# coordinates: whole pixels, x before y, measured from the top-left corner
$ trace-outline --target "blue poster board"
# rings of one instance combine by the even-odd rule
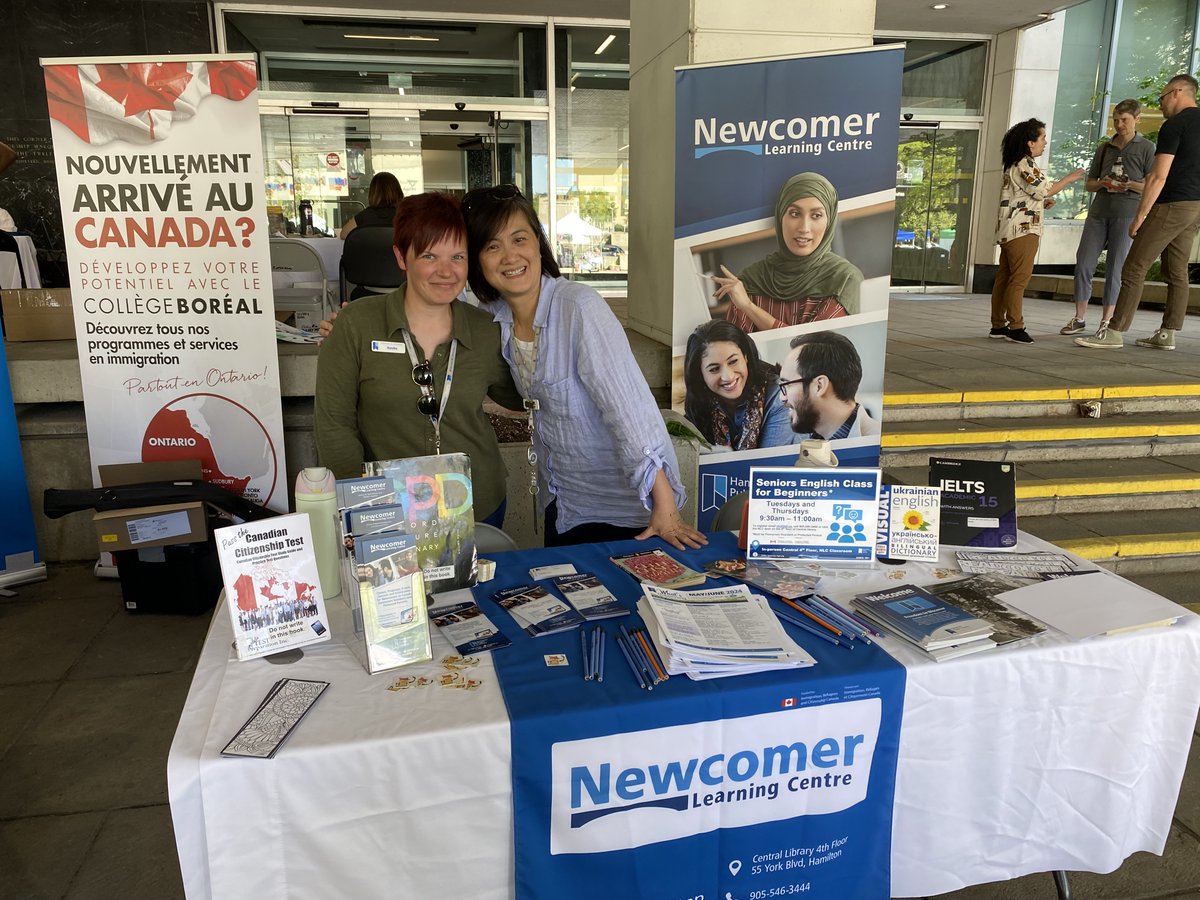
[[[682,411],[708,441],[731,452],[701,459],[700,529],[709,527],[718,507],[713,498],[741,493],[751,465],[792,465],[805,439],[828,440],[842,466],[876,467],[879,463],[891,258],[895,237],[895,191],[903,49],[890,46],[819,55],[681,68],[676,74],[674,352],[679,373],[673,394],[685,398]],[[819,192],[822,221],[811,234],[789,235],[789,224]],[[746,295],[730,291],[729,278],[737,277]],[[791,382],[781,393],[779,379]]]
[[[5,474],[0,483],[0,508],[6,512],[0,518],[0,584],[15,584],[45,578],[45,569],[38,553],[32,510],[25,473],[4,344],[0,340],[0,467]]]

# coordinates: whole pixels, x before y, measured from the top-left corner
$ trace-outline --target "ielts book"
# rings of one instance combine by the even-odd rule
[[[942,488],[940,540],[945,545],[997,549],[1013,549],[1017,542],[1017,515],[1015,489],[1015,465],[1006,462],[954,459],[932,457],[929,464],[929,485]]]

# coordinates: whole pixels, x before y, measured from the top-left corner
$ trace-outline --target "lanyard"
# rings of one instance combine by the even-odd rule
[[[444,385],[437,413],[429,417],[433,425],[435,433],[435,454],[440,455],[441,450],[440,427],[440,421],[445,411],[451,390],[457,350],[457,339],[452,337]],[[401,330],[407,350],[415,368],[417,358],[417,351],[416,346],[408,330],[402,328]]]

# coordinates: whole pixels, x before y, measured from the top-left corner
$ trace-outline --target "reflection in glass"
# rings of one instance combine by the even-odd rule
[[[952,130],[928,127],[901,129],[897,169],[896,229],[892,261],[892,284],[898,286],[964,285],[971,218],[971,203],[978,147],[978,132],[973,130]]]
[[[904,53],[904,71],[902,85],[902,108],[915,110],[921,116],[977,116],[982,114],[987,55],[987,43],[979,41],[907,39]],[[876,43],[891,43],[889,39],[880,39]]]
[[[557,160],[556,164],[557,192],[554,209],[558,243],[556,250],[564,275],[605,287],[624,286],[628,270],[628,219],[629,37],[627,29],[570,27],[556,30]]]

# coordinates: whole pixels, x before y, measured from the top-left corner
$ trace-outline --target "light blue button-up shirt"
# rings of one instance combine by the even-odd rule
[[[685,500],[676,457],[661,415],[630,348],[625,332],[603,298],[589,287],[565,279],[543,276],[533,325],[538,335],[538,354],[529,396],[540,403],[535,416],[534,445],[538,458],[541,509],[557,498],[557,526],[562,533],[582,524],[602,522],[627,527],[644,527],[649,521],[650,494],[658,469],[664,469],[680,507]],[[502,300],[487,305],[502,330],[502,351],[516,379],[516,366],[511,347],[514,316]]]

